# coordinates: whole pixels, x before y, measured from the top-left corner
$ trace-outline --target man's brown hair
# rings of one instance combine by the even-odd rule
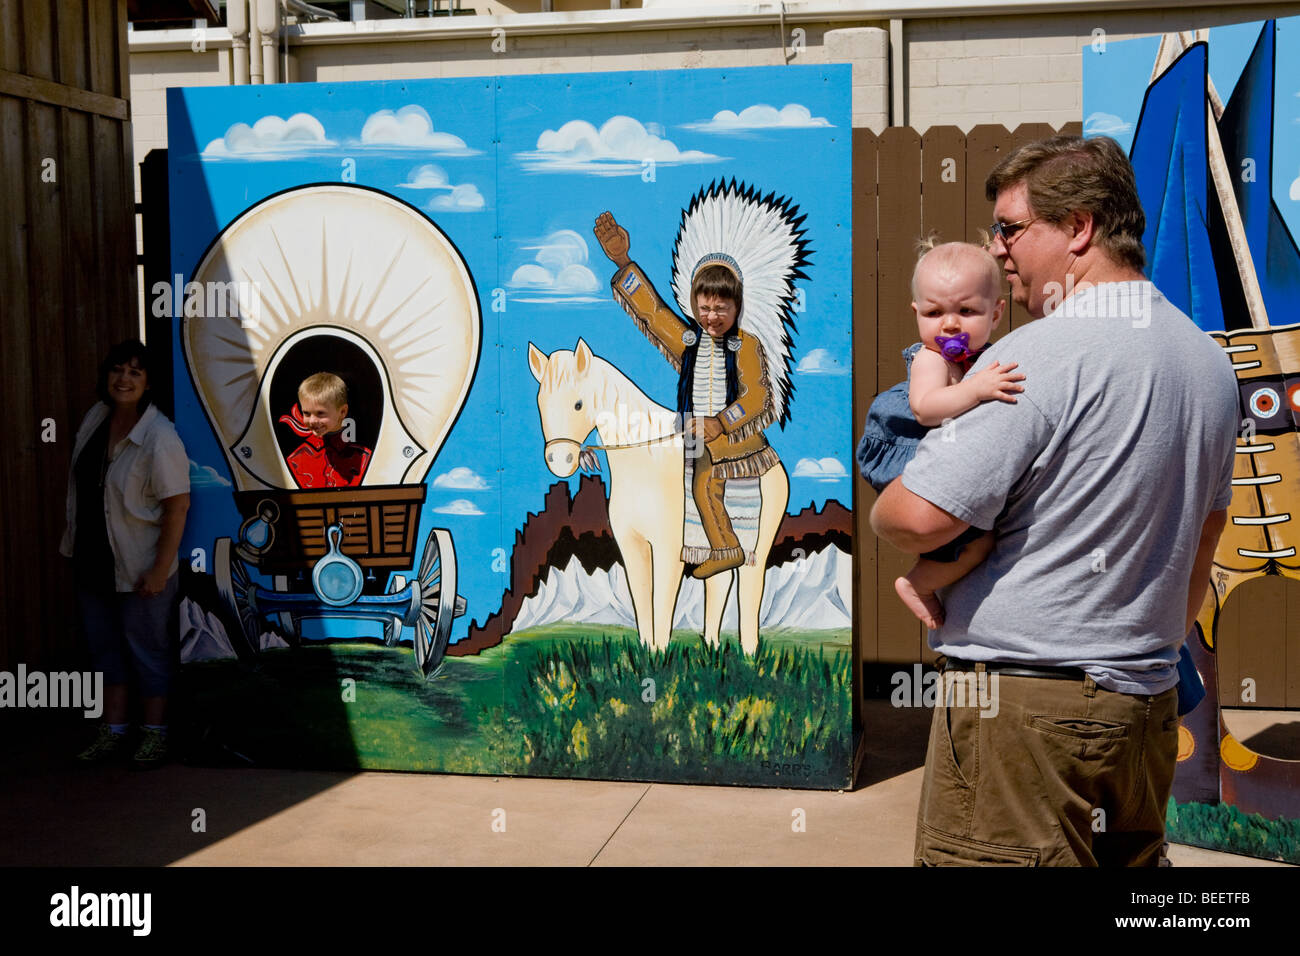
[[[734,272],[725,265],[713,264],[700,269],[692,281],[691,298],[692,307],[696,306],[696,299],[700,295],[731,299],[736,305],[738,316],[743,304],[743,285]]]
[[[1142,271],[1146,259],[1142,239],[1146,220],[1139,200],[1132,166],[1119,145],[1110,137],[1059,136],[1025,145],[1008,156],[994,168],[986,180],[986,198],[994,202],[999,192],[1024,181],[1032,215],[1057,224],[1076,209],[1092,214],[1095,242],[1118,262]]]

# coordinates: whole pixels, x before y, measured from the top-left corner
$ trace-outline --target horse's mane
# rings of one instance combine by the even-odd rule
[[[627,375],[606,359],[594,353],[580,398],[593,409],[612,413],[615,425],[615,434],[604,436],[607,441],[618,443],[645,439],[671,433],[674,411],[651,400]],[[551,354],[542,385],[543,389],[577,385],[575,353],[564,350]],[[652,422],[657,426],[646,432],[643,427],[634,433],[640,422]],[[627,415],[618,415],[619,408],[627,408]]]

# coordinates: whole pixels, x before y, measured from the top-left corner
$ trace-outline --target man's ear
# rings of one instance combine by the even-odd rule
[[[1070,231],[1071,235],[1068,250],[1078,256],[1087,250],[1092,243],[1094,236],[1094,220],[1091,212],[1084,210],[1074,210],[1066,218],[1063,223]]]

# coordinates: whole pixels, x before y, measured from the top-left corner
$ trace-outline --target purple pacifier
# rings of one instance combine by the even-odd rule
[[[940,352],[945,359],[952,362],[961,362],[970,356],[969,345],[970,338],[969,333],[963,332],[951,337],[940,335],[935,335],[935,343],[939,346]]]

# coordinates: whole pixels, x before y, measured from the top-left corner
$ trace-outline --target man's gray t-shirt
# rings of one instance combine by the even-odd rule
[[[983,354],[972,373],[996,361],[1017,363],[1026,378],[1016,404],[989,400],[926,436],[901,477],[906,488],[965,522],[996,532],[996,545],[986,561],[941,594],[946,623],[931,635],[931,646],[952,658],[1081,667],[1106,689],[1153,695],[1175,685],[1178,650],[1183,641],[1189,579],[1204,519],[1230,503],[1239,396],[1230,362],[1219,346],[1147,282],[1104,283],[1075,293],[1052,313],[1006,336]]]

